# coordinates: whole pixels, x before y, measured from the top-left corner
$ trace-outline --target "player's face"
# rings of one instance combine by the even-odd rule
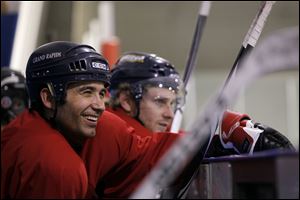
[[[165,132],[170,125],[174,117],[174,109],[176,102],[176,97],[175,93],[165,88],[152,87],[147,89],[147,92],[145,92],[142,99],[140,103],[140,112],[139,119],[144,123],[145,127],[149,129],[154,132]]]
[[[69,134],[72,133],[71,137],[75,137],[81,139],[95,136],[96,132],[96,127],[98,119],[104,110],[105,109],[104,100],[106,90],[103,83],[97,82],[88,82],[84,83],[75,83],[69,86],[67,90],[66,103],[58,107],[56,119],[62,127],[65,132]]]

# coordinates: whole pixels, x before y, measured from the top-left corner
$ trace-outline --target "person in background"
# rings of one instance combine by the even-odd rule
[[[1,132],[4,127],[18,115],[25,110],[28,106],[28,97],[26,89],[25,81],[25,77],[19,72],[8,67],[2,67],[1,70]]]

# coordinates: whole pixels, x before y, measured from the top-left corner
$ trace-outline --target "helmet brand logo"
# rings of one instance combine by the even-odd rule
[[[38,56],[33,58],[33,63],[35,63],[49,59],[58,58],[58,57],[62,57],[62,53],[60,52],[52,52],[54,53],[49,53]]]
[[[45,60],[46,55],[45,57],[45,55],[41,55],[41,56],[34,57],[33,59],[33,63],[37,63],[41,61]]]
[[[102,63],[96,62],[92,62],[92,67],[97,69],[101,69],[104,70],[109,71],[109,69],[107,65]]]
[[[119,62],[138,62],[143,63],[144,61],[145,56],[131,55],[126,55],[122,57]]]

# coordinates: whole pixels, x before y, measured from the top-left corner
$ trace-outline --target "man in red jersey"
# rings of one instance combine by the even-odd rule
[[[30,109],[21,114],[5,127],[1,135],[1,198],[84,198],[88,187],[88,180],[85,166],[78,153],[86,138],[95,137],[97,121],[104,109],[104,104],[102,100],[104,97],[109,78],[109,70],[107,61],[90,46],[77,44],[69,42],[52,42],[37,48],[31,55],[28,61],[26,71],[26,82],[30,99]]]
[[[182,90],[180,77],[173,65],[167,60],[152,54],[141,52],[130,52],[122,55],[117,62],[112,72],[111,83],[109,89],[111,97],[109,111],[117,115],[128,123],[137,130],[141,138],[151,135],[163,134],[162,132],[168,131],[173,119],[175,108],[179,109],[184,103],[184,98],[185,92]],[[223,134],[216,133],[207,152],[206,157],[248,153],[270,149],[279,148],[288,148],[293,149],[291,143],[283,135],[271,128],[254,123],[248,115],[230,111],[225,112],[220,128]],[[119,177],[125,172],[113,173],[118,182],[115,186],[102,183],[98,188],[98,194],[104,189],[103,197],[121,197],[125,199],[124,192],[138,184],[137,176],[127,177],[120,180]],[[143,171],[141,171],[142,178],[144,176]]]
[[[168,131],[174,117],[174,111],[181,108],[185,101],[185,92],[182,88],[182,82],[174,66],[167,60],[156,55],[142,52],[129,52],[122,55],[116,63],[110,80],[111,84],[109,88],[111,97],[109,110],[122,118],[135,128],[142,129],[146,132],[152,133]],[[258,151],[281,147],[292,147],[291,143],[279,132],[259,123],[255,123],[247,114],[243,114],[227,110],[224,114],[223,119],[220,123],[219,133],[214,139],[208,153],[215,156],[219,156],[224,154],[243,153],[252,153],[256,144],[255,150]],[[213,148],[220,147],[216,149]]]

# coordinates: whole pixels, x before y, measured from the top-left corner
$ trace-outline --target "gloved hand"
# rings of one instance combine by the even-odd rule
[[[293,146],[289,140],[283,135],[277,131],[269,127],[259,123],[254,123],[248,115],[230,111],[226,110],[224,114],[222,121],[219,128],[219,133],[213,137],[209,148],[207,152],[206,157],[227,155],[242,154],[247,153],[251,154],[258,151],[281,148],[295,150]]]
[[[255,143],[259,135],[257,135],[263,131],[259,130],[258,134],[252,133],[254,134],[249,134],[242,128],[246,126],[247,121],[251,120],[249,116],[245,114],[242,114],[233,112],[225,111],[225,112],[218,128],[220,130],[213,137],[209,147],[206,154],[206,157],[213,157],[229,155],[236,155],[249,152],[253,143]]]
[[[254,123],[248,115],[238,113],[226,110],[228,111],[225,111],[221,125],[220,140],[224,148],[231,148],[235,149],[239,153],[247,153],[252,154],[253,152],[266,150],[273,149],[281,148],[294,150],[294,148],[290,141],[283,135],[277,131],[267,126],[260,123]]]

